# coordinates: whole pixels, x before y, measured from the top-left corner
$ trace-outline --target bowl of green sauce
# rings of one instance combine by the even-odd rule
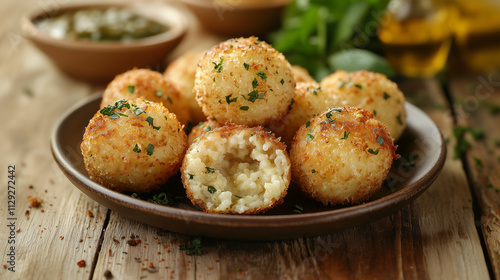
[[[133,68],[157,68],[162,66],[166,57],[181,42],[188,28],[188,22],[186,12],[179,6],[173,4],[151,3],[104,3],[100,4],[84,4],[62,5],[50,10],[38,11],[21,19],[23,34],[54,62],[61,70],[70,76],[85,81],[95,83],[106,83],[112,80],[114,76]]]

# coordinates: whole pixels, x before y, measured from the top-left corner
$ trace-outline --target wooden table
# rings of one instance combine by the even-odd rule
[[[45,5],[56,5],[52,1],[1,1],[0,8],[0,103],[2,108],[0,112],[0,169],[2,188],[0,195],[0,211],[2,219],[0,232],[0,279],[104,279],[111,274],[116,279],[376,279],[477,279],[500,278],[500,198],[500,148],[498,143],[500,114],[492,114],[493,104],[500,104],[500,77],[492,75],[449,76],[444,86],[434,79],[400,81],[400,86],[409,100],[427,113],[437,124],[448,141],[448,157],[441,174],[430,188],[413,203],[392,215],[365,225],[311,238],[271,242],[244,242],[202,238],[202,254],[192,256],[181,250],[178,245],[191,237],[162,230],[131,220],[105,208],[87,197],[71,184],[60,171],[53,159],[49,147],[50,133],[54,123],[69,107],[97,90],[95,86],[74,80],[61,73],[46,57],[20,36],[19,19],[21,15]],[[471,145],[463,157],[453,158],[456,139],[452,134],[459,126],[484,130],[484,136],[476,140],[468,131],[464,137]],[[9,216],[8,178],[10,166],[15,166],[15,213]],[[176,56],[194,43],[196,30],[172,56]],[[221,39],[204,33],[201,41],[209,47]],[[137,247],[126,243],[132,233],[143,241]],[[44,200],[38,208],[30,207],[28,196]],[[10,271],[10,262],[12,251],[15,255],[15,272]],[[83,259],[87,265],[81,267],[76,264]],[[16,225],[10,230],[9,225],[13,221]]]

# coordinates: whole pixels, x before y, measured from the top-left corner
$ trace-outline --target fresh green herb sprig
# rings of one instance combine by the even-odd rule
[[[196,237],[179,246],[179,249],[185,251],[187,255],[201,255],[202,253],[202,246],[201,239],[200,237]]]
[[[380,22],[389,0],[343,0],[331,1],[317,0],[301,1],[297,0],[291,2],[286,8],[280,29],[270,35],[268,39],[272,44],[274,48],[283,53],[292,64],[300,65],[306,68],[312,76],[319,80],[338,69],[343,69],[347,71],[352,71],[364,69],[385,74],[391,76],[394,72],[392,68],[382,56],[382,47],[377,35],[377,30],[372,27],[374,22]]]

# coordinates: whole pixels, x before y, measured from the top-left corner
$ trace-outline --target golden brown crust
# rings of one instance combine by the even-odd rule
[[[379,190],[394,160],[398,158],[392,138],[384,124],[374,119],[371,112],[358,108],[347,107],[336,109],[330,109],[315,117],[301,127],[293,139],[290,155],[292,164],[292,178],[308,196],[310,196],[326,205],[349,204],[356,204],[364,201]]]
[[[103,115],[103,111],[97,112],[86,127],[81,146],[82,153],[86,169],[93,180],[109,188],[117,191],[148,192],[158,187],[179,171],[183,156],[187,148],[187,137],[183,131],[183,127],[177,120],[175,115],[171,113],[160,103],[149,102],[143,99],[137,99],[133,101],[122,101],[131,108],[124,107],[110,111]]]
[[[204,55],[199,62],[196,74],[194,90],[196,98],[204,113],[210,119],[214,116],[221,124],[226,122],[251,126],[263,125],[274,119],[282,117],[285,113],[292,97],[295,84],[291,71],[291,66],[282,54],[278,52],[268,44],[254,37],[233,39],[223,42]]]
[[[109,83],[104,92],[101,103],[101,108],[113,103],[121,99],[134,99],[140,97],[153,102],[160,102],[168,109],[175,114],[181,123],[186,124],[189,118],[189,114],[190,110],[187,99],[183,97],[171,81],[165,78],[158,72],[147,69],[133,69],[116,76],[114,80]]]
[[[388,79],[385,75],[364,70],[351,72],[347,72],[342,70],[339,70],[334,73],[326,77],[321,81],[320,85],[324,91],[337,97],[339,102],[335,107],[342,107],[347,106],[358,107],[373,112],[376,119],[382,122],[386,125],[394,139],[398,139],[403,132],[406,126],[406,121],[405,98],[403,94],[398,88],[396,84]]]

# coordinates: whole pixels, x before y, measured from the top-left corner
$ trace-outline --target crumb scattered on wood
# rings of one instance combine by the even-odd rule
[[[29,207],[37,208],[40,207],[43,202],[43,199],[39,199],[35,196],[28,196],[29,204],[30,202]]]
[[[88,210],[87,215],[92,218],[93,216],[94,218],[94,215],[92,211],[90,210]]]
[[[77,262],[77,265],[80,267],[85,267],[86,265],[86,261],[84,260],[79,260],[81,261]]]

